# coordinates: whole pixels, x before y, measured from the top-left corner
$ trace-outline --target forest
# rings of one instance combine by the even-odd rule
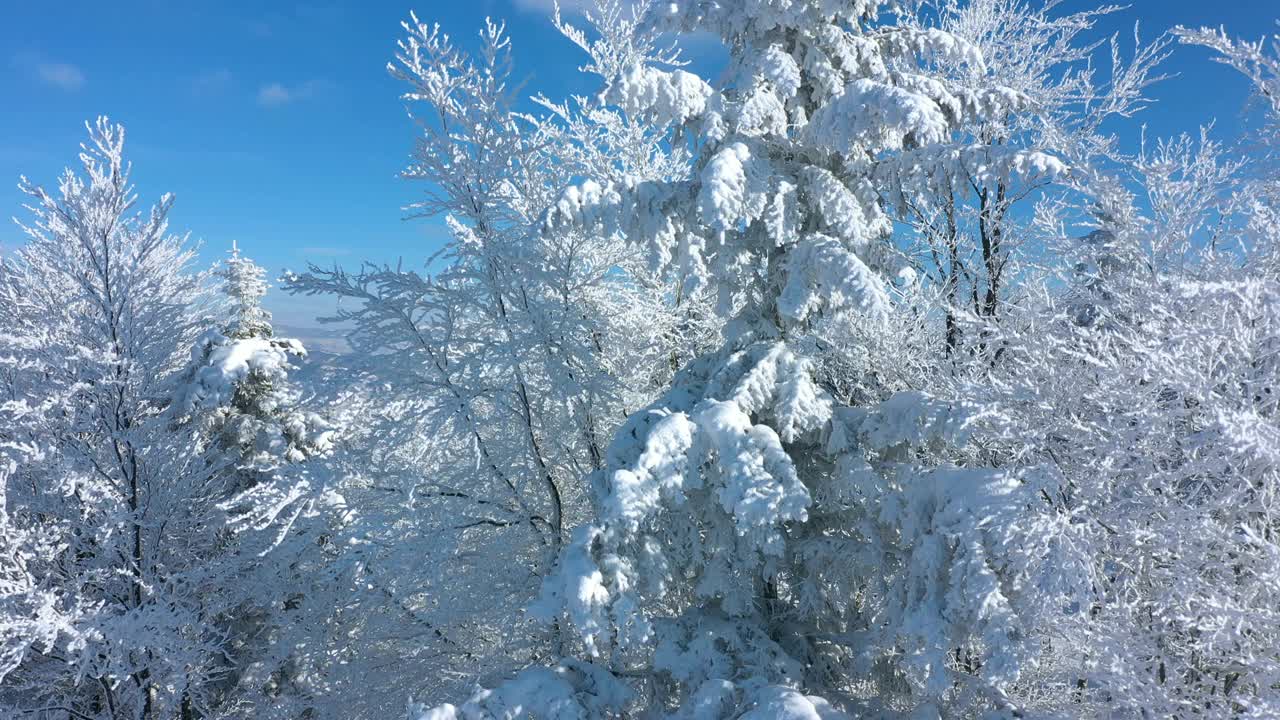
[[[0,717],[37,720],[590,720],[1276,719],[1280,708],[1280,36],[1243,37],[1259,28],[1173,28],[1145,39],[1096,33],[1119,6],[1072,7],[1050,0],[600,0],[584,14],[556,13],[546,29],[574,48],[594,93],[553,99],[527,85],[503,24],[443,29],[425,15],[387,29],[389,65],[417,128],[402,175],[419,198],[405,213],[448,223],[448,244],[400,264],[318,263],[273,276],[239,246],[209,268],[188,235],[169,228],[172,196],[138,199],[121,124],[93,119],[71,168],[48,184],[21,178],[24,244],[0,254]],[[1241,133],[1196,126],[1175,137],[1150,137],[1142,123],[1168,57],[1183,53],[1228,66],[1253,86]],[[351,351],[325,352],[276,332],[264,299],[270,289],[316,300]],[[682,58],[683,37],[718,42],[725,59],[710,75]]]

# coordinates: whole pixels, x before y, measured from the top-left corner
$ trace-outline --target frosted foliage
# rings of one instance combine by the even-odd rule
[[[816,148],[838,152],[850,147],[897,148],[936,144],[946,139],[951,125],[942,107],[932,99],[909,90],[884,84],[865,78],[851,83],[843,92],[815,112],[807,128],[809,139]]]
[[[740,716],[744,720],[764,720],[768,719],[789,720],[846,720],[849,716],[833,707],[825,700],[819,697],[807,696],[788,687],[769,686],[755,691],[747,706],[753,708]]]
[[[1018,110],[1028,101],[1019,91],[995,83],[977,90],[932,71],[935,66],[970,66],[975,73],[987,72],[976,45],[941,29],[902,24],[865,25],[880,12],[882,3],[653,3],[630,37],[603,30],[604,39],[591,45],[576,28],[567,30],[593,57],[589,68],[603,75],[606,99],[629,112],[651,116],[675,138],[698,137],[699,160],[693,177],[664,183],[591,179],[568,189],[544,220],[544,232],[555,233],[575,228],[622,232],[631,241],[649,249],[656,266],[678,273],[692,289],[711,283],[723,315],[736,317],[731,332],[758,332],[778,322],[787,327],[856,308],[876,318],[888,301],[874,275],[894,268],[880,243],[893,229],[882,203],[881,177],[901,180],[962,151],[951,143],[959,125]],[[672,58],[653,51],[646,29],[710,33],[733,50],[719,87],[691,79],[687,71],[656,68]],[[1046,175],[1062,170],[1062,163],[1044,155],[1001,159],[982,173],[1016,172]],[[970,168],[952,162],[944,172],[960,175]],[[803,241],[810,227],[829,237]]]
[[[327,392],[342,435],[327,461],[339,465],[343,525],[327,546],[321,597],[335,597],[332,612],[319,614],[322,643],[310,642],[297,653],[309,663],[302,688],[334,688],[347,702],[314,710],[325,718],[397,716],[409,695],[446,717],[599,717],[606,714],[587,696],[613,677],[604,670],[559,657],[570,637],[559,629],[532,622],[527,610],[558,557],[578,563],[570,531],[589,514],[590,492],[582,476],[604,466],[609,438],[626,417],[648,404],[691,357],[720,341],[706,295],[680,290],[675,279],[653,271],[648,254],[614,234],[573,231],[553,235],[531,232],[555,202],[583,204],[561,190],[586,176],[602,181],[579,189],[587,197],[614,181],[658,182],[689,173],[688,153],[671,146],[659,124],[700,112],[707,91],[693,74],[638,72],[618,81],[655,108],[651,115],[594,97],[524,99],[507,35],[497,22],[485,23],[478,38],[453,40],[438,27],[410,16],[390,71],[400,83],[416,135],[404,174],[416,192],[410,215],[437,218],[445,233],[444,247],[424,263],[306,268],[281,282],[286,292],[320,296],[358,352],[332,362],[333,374],[307,388]],[[266,507],[286,519],[299,510],[298,487],[275,485]],[[601,581],[584,570],[572,593],[589,599]],[[315,494],[322,478],[309,477],[306,497]],[[254,525],[269,517],[261,512],[244,518]],[[627,21],[618,17],[610,32],[621,33]],[[475,696],[477,682],[493,692]]]
[[[229,336],[240,338],[271,335],[271,314],[261,306],[268,289],[265,279],[266,271],[248,258],[241,255],[238,248],[234,246],[229,256],[224,262],[219,274],[223,281],[223,292],[232,303],[234,316],[227,329]]]
[[[833,409],[831,398],[807,379],[813,368],[779,344],[764,344],[720,360],[712,357],[685,371],[668,396],[627,424],[613,445],[596,527],[581,530],[544,588],[544,607],[563,607],[593,657],[625,656],[655,643],[654,667],[689,689],[687,713],[699,705],[748,708],[766,701],[726,689],[710,696],[707,684],[743,675],[793,683],[804,681],[803,662],[791,658],[788,634],[763,631],[759,605],[742,600],[761,591],[761,577],[780,578],[779,563],[793,563],[797,573],[829,574],[825,552],[837,552],[848,573],[879,572],[881,579],[863,586],[861,607],[849,607],[841,585],[795,587],[796,622],[831,620],[830,607],[848,607],[847,623],[861,615],[881,617],[882,622],[845,661],[881,662],[872,648],[979,646],[991,697],[998,699],[1029,661],[1020,641],[1018,610],[1007,583],[1035,572],[1034,558],[1021,567],[1011,566],[1000,549],[1026,540],[1018,528],[1028,492],[1023,483],[987,471],[950,469],[924,471],[905,461],[904,449],[962,441],[972,410],[934,401],[918,394],[899,394],[872,409]],[[949,649],[899,659],[899,670],[918,696],[939,701],[950,695],[954,669]],[[803,479],[772,427],[786,428],[789,444],[827,437],[824,451],[835,459],[834,475]],[[850,527],[864,527],[857,540],[802,533],[815,508],[815,501],[837,504],[822,513],[849,513]],[[686,595],[694,604],[674,624],[643,610],[651,602],[671,603]],[[744,639],[726,653],[721,643],[737,635]],[[734,548],[732,556],[710,548]]]
[[[976,46],[944,31],[876,21],[882,3],[655,3],[629,36],[599,24],[602,41],[592,44],[576,29],[568,32],[591,56],[611,102],[668,127],[673,139],[697,138],[692,173],[665,181],[592,178],[569,187],[541,220],[543,237],[583,231],[617,233],[649,252],[655,266],[715,293],[729,344],[683,368],[665,395],[628,419],[610,446],[605,467],[592,474],[594,518],[576,533],[544,587],[537,613],[571,627],[586,658],[627,672],[681,717],[839,717],[822,693],[869,682],[883,689],[882,708],[1006,707],[1005,693],[1033,661],[1019,614],[1032,609],[1017,588],[1037,572],[1038,557],[1007,558],[998,551],[1038,521],[1028,505],[1029,483],[990,470],[954,468],[935,458],[960,457],[973,407],[943,403],[921,393],[874,396],[862,405],[843,406],[823,384],[831,331],[883,332],[898,312],[885,273],[896,273],[881,178],[917,178],[919,166],[971,151],[952,143],[961,123],[1022,108],[1025,96],[997,84],[973,91],[932,69],[950,63],[986,70]],[[723,40],[731,55],[719,84],[696,83],[654,67],[673,59],[653,52],[645,33],[671,30],[709,33]],[[1046,156],[1011,156],[992,172],[1052,173],[1062,164]],[[957,652],[984,669],[976,674],[957,665]],[[958,694],[959,674],[974,675]]]
[[[179,405],[186,411],[229,404],[237,390],[252,374],[267,382],[279,382],[286,379],[290,356],[303,356],[305,352],[297,340],[275,340],[253,337],[235,341],[215,332],[209,334],[200,344],[197,353],[204,358],[204,365],[196,370],[188,394],[179,400]]]
[[[702,222],[713,231],[725,232],[747,223],[760,211],[763,195],[756,182],[749,183],[747,170],[750,166],[751,152],[748,146],[741,142],[728,145],[713,155],[702,173],[702,182],[698,198],[698,206]]]
[[[409,720],[516,720],[524,717],[533,720],[587,720],[602,716],[607,710],[623,706],[632,694],[626,686],[602,669],[583,663],[574,662],[553,669],[531,668],[522,671],[513,678],[493,690],[481,690],[460,707],[447,704],[431,708],[410,704]]]
[[[265,468],[280,462],[297,462],[314,455],[325,455],[333,449],[335,428],[319,414],[298,409],[298,392],[289,385],[290,358],[305,358],[306,350],[298,340],[269,337],[271,325],[261,325],[268,337],[254,336],[235,339],[211,330],[195,347],[189,377],[175,396],[173,411],[186,416],[212,413],[212,422],[222,424],[226,441],[244,450],[243,462]]]
[[[814,235],[800,241],[791,251],[788,262],[795,265],[778,300],[778,311],[783,317],[796,322],[803,322],[813,313],[824,308],[833,311],[850,307],[856,309],[869,318],[882,318],[888,311],[888,297],[881,278],[856,255],[844,250],[838,242],[828,236]]]
[[[1025,401],[1006,398],[1007,422],[1041,427],[1028,458],[1043,458],[1055,471],[1049,474],[1055,504],[1077,519],[1073,534],[1092,549],[1095,619],[1075,629],[1073,644],[1101,658],[1083,665],[1092,685],[1114,689],[1119,697],[1090,693],[1078,700],[1099,715],[1114,707],[1147,708],[1172,716],[1192,708],[1212,717],[1229,717],[1242,706],[1261,716],[1275,711],[1274,694],[1251,683],[1267,683],[1277,670],[1272,619],[1276,565],[1275,536],[1266,517],[1275,493],[1274,404],[1256,378],[1275,369],[1273,360],[1259,361],[1275,343],[1271,323],[1260,319],[1275,316],[1275,281],[1166,276],[1147,287],[1122,288],[1114,276],[1104,317],[1129,316],[1120,326],[1063,324],[1034,332],[1039,351],[1019,343],[1009,374],[1025,373],[1018,382],[1038,385],[1031,397],[1048,398],[1077,417],[1118,418],[1118,424],[1094,420],[1075,428],[1071,445],[1061,442],[1062,422]],[[1221,702],[1222,687],[1205,668],[1231,667],[1231,702]],[[1081,351],[1109,370],[1103,374],[1077,370]],[[1148,673],[1143,657],[1159,648],[1160,665]],[[1233,570],[1214,569],[1220,553],[1229,553]],[[1062,370],[1030,372],[1024,362],[1045,368],[1067,361]],[[1131,564],[1125,559],[1149,555],[1153,559]],[[1152,625],[1136,617],[1168,618]],[[1256,628],[1238,636],[1231,628]]]
[[[650,114],[675,137],[700,137],[696,176],[667,183],[589,180],[567,190],[544,220],[544,232],[555,233],[575,228],[624,233],[629,240],[652,249],[655,266],[680,274],[689,288],[713,284],[723,315],[737,315],[734,332],[758,332],[774,323],[803,324],[815,318],[814,309],[836,315],[849,306],[877,316],[888,298],[873,276],[884,268],[884,253],[875,246],[891,231],[874,178],[893,172],[899,151],[927,146],[942,152],[956,122],[1008,110],[1022,101],[1019,93],[999,86],[972,92],[930,75],[922,60],[983,65],[975,47],[937,28],[887,27],[860,29],[882,4],[738,4],[677,3],[649,5],[647,19],[628,37],[603,29],[603,40],[592,44],[574,27],[566,31],[594,58],[590,68],[603,75],[605,98],[632,113]],[[672,58],[654,53],[645,28],[706,32],[719,37],[732,49],[722,88],[696,81],[685,71],[654,67]],[[808,249],[791,252],[806,227],[822,228],[833,240],[808,242]],[[819,263],[833,263],[853,273],[850,283],[835,283],[838,270],[824,274]],[[785,288],[792,301],[778,314],[772,307]],[[841,286],[836,292],[812,291],[817,285]]]
[[[461,43],[411,14],[389,68],[416,130],[403,178],[419,189],[408,215],[437,221],[445,240],[421,263],[314,266],[282,276],[282,291],[316,298],[352,352],[337,355],[276,334],[265,306],[268,274],[237,248],[206,272],[195,270],[196,250],[168,229],[169,196],[139,211],[119,125],[92,123],[79,162],[50,190],[23,178],[25,243],[0,256],[0,716],[41,720],[851,720],[1268,719],[1280,717],[1280,70],[1275,37],[1242,43],[1221,30],[1179,28],[1150,42],[1092,38],[1122,7],[1064,10],[1056,0],[604,0],[550,22],[579,51],[597,91],[563,100],[524,96],[505,27],[487,19],[476,42]],[[1214,128],[1169,139],[1145,138],[1133,122],[1175,41],[1241,72],[1255,93],[1242,142],[1224,144]]]
[[[123,158],[124,129],[103,119],[90,126],[80,174],[67,170],[54,193],[24,180],[30,207],[29,242],[0,263],[0,385],[7,399],[0,410],[0,628],[0,715],[20,717],[46,716],[53,712],[79,718],[147,718],[192,713],[211,716],[236,705],[239,675],[262,648],[242,645],[244,626],[233,621],[253,595],[266,607],[281,601],[275,590],[245,580],[270,562],[261,558],[264,537],[228,533],[223,504],[241,489],[241,479],[214,432],[219,416],[256,373],[281,381],[286,354],[301,349],[284,341],[230,340],[214,329],[216,304],[205,289],[209,275],[192,270],[193,252],[183,239],[167,232],[168,195],[146,213],[135,213],[129,169]],[[261,295],[256,274],[248,271],[226,285],[252,306]],[[210,357],[193,389],[188,387],[188,357]]]
[[[995,411],[974,431],[1012,472],[1031,473],[1060,522],[1044,527],[1044,546],[1062,575],[1041,580],[1079,597],[1042,622],[1055,623],[1064,641],[1042,651],[1021,692],[1029,705],[1085,717],[1128,715],[1226,717],[1264,717],[1277,712],[1274,608],[1276,595],[1275,463],[1277,275],[1265,261],[1280,234],[1249,232],[1273,179],[1238,173],[1238,163],[1204,135],[1157,143],[1134,162],[1141,200],[1115,184],[1099,183],[1087,205],[1096,229],[1084,237],[1061,240],[1071,269],[1043,280],[1062,284],[1062,292],[1038,292],[1012,314],[999,339],[1001,360],[990,373],[966,379],[960,390]],[[1237,254],[1201,244],[1198,231],[1206,226],[1246,244]],[[1075,694],[1057,698],[1051,689],[1075,686]]]
[[[580,531],[559,572],[544,586],[544,603],[553,609],[557,597],[569,604],[571,616],[592,646],[607,642],[605,617],[611,617],[625,626],[648,627],[648,622],[626,591],[639,582],[631,566],[597,546],[645,539],[663,520],[664,505],[700,502],[716,515],[714,531],[732,533],[725,539],[751,552],[756,564],[781,552],[783,542],[778,525],[807,518],[809,497],[773,426],[753,422],[751,417],[769,417],[792,438],[819,427],[830,415],[830,401],[804,377],[806,364],[779,344],[755,347],[729,359],[722,373],[709,378],[687,377],[686,382],[723,387],[723,401],[710,397],[689,404],[690,394],[678,384],[667,397],[679,404],[658,403],[630,419],[609,450],[608,494],[600,499],[601,529]],[[707,597],[731,596],[731,586],[720,586],[720,566],[713,563],[698,590]],[[647,561],[667,555],[660,543],[646,548]],[[644,642],[648,636],[643,630],[634,639]]]
[[[645,66],[635,66],[615,80],[606,97],[616,102],[623,111],[641,116],[660,126],[682,124],[702,114],[713,91],[709,85],[698,76],[682,70],[667,71]]]

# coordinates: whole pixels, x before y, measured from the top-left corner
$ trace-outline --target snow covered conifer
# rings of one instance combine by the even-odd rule
[[[238,246],[233,242],[229,257],[224,262],[224,266],[218,274],[223,281],[223,291],[233,304],[234,317],[224,333],[231,338],[271,337],[273,333],[271,325],[271,314],[261,306],[268,289],[265,279],[266,271],[248,258],[241,255]]]
[[[543,232],[620,232],[692,287],[708,286],[718,296],[727,344],[687,365],[660,400],[632,416],[614,437],[603,469],[592,474],[594,519],[578,529],[546,584],[540,610],[576,630],[580,659],[563,664],[542,699],[518,706],[540,717],[555,717],[558,707],[596,714],[605,696],[621,701],[627,693],[600,690],[614,682],[631,686],[630,702],[687,717],[840,717],[842,713],[910,711],[923,718],[975,710],[1012,710],[1007,692],[1034,654],[1018,617],[1030,599],[1017,591],[1034,571],[1035,557],[994,553],[1018,542],[1025,495],[1035,483],[1003,473],[951,467],[939,458],[960,458],[969,409],[909,391],[835,397],[822,370],[828,335],[844,327],[882,327],[895,312],[886,276],[896,272],[883,179],[899,177],[924,157],[945,156],[956,124],[1016,107],[1025,97],[1003,86],[964,88],[931,71],[931,60],[982,67],[980,53],[947,32],[884,20],[882,2],[684,2],[645,4],[642,20],[631,22],[617,2],[602,5],[597,40],[561,23],[566,34],[589,53],[609,102],[696,147],[692,173],[672,180],[587,181],[570,188],[545,217]],[[653,32],[710,32],[730,50],[729,64],[715,86],[678,67],[656,48]],[[504,688],[478,695],[459,711],[498,714],[516,709]]]
[[[268,289],[264,279],[265,271],[234,247],[217,275],[223,279],[222,290],[230,306],[231,316],[221,330],[209,330],[195,346],[188,382],[179,390],[173,412],[200,418],[224,446],[240,449],[239,463],[267,471],[284,462],[295,462],[331,451],[334,430],[324,418],[299,406],[300,392],[287,381],[291,360],[306,357],[305,347],[295,339],[274,337],[270,314],[260,304]]]

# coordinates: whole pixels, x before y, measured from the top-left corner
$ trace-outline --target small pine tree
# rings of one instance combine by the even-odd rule
[[[187,381],[174,404],[177,415],[202,416],[210,446],[237,450],[239,466],[267,472],[283,464],[330,452],[334,428],[318,414],[299,409],[300,393],[288,380],[292,360],[306,357],[305,347],[296,339],[275,337],[270,314],[261,304],[268,287],[264,279],[265,271],[233,245],[229,258],[217,273],[223,280],[222,290],[230,302],[230,317],[220,330],[210,330],[197,342]]]
[[[218,274],[223,280],[222,292],[233,302],[234,316],[223,333],[232,339],[243,339],[252,337],[269,338],[273,335],[270,312],[262,308],[262,301],[269,287],[265,280],[266,271],[248,258],[241,255],[237,245],[234,241],[228,257]]]

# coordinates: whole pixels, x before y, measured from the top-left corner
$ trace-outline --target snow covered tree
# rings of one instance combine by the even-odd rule
[[[1262,142],[1250,149],[1262,149],[1273,152],[1280,143],[1280,84],[1280,36],[1274,35],[1253,42],[1237,40],[1231,37],[1223,29],[1177,27],[1173,32],[1183,44],[1204,46],[1217,52],[1216,60],[1237,70],[1250,80],[1255,95],[1254,100],[1260,104],[1264,115],[1264,121],[1268,132],[1262,136]]]
[[[237,524],[267,529],[265,520],[297,506],[298,476],[285,488],[274,478],[246,476],[246,461],[257,467],[265,447],[288,457],[301,445],[311,452],[328,447],[328,432],[285,406],[285,352],[301,346],[272,346],[265,313],[258,307],[260,271],[240,259],[225,277],[241,301],[229,328],[240,336],[232,340],[212,329],[219,309],[185,239],[168,233],[166,217],[173,200],[167,195],[146,214],[138,214],[123,152],[124,130],[102,119],[92,126],[81,158],[84,174],[65,173],[56,195],[23,180],[34,220],[24,226],[30,241],[0,265],[0,365],[3,473],[3,580],[0,584],[0,707],[16,716],[96,718],[197,718],[234,710],[238,701],[229,691],[261,648],[240,642],[237,611],[280,603],[284,584],[253,584],[266,566],[262,552],[279,543],[271,534],[233,532]],[[263,433],[289,438],[291,442],[260,443]]]
[[[1239,152],[1249,159],[1245,170],[1249,179],[1247,191],[1239,195],[1238,204],[1247,204],[1248,234],[1254,239],[1247,244],[1265,250],[1266,254],[1254,254],[1252,259],[1280,269],[1280,243],[1268,242],[1280,224],[1280,36],[1276,35],[1253,42],[1235,40],[1220,30],[1179,28],[1173,32],[1185,44],[1205,46],[1219,54],[1215,59],[1237,70],[1251,81],[1253,92],[1252,105],[1260,111],[1244,134]]]
[[[485,681],[557,656],[561,633],[527,623],[524,613],[566,539],[565,528],[581,521],[586,506],[583,477],[604,463],[604,443],[626,414],[650,401],[678,367],[715,338],[705,322],[710,313],[701,295],[676,293],[671,283],[648,269],[644,254],[615,235],[579,232],[542,236],[538,222],[573,177],[636,174],[660,181],[686,173],[686,156],[663,146],[664,135],[586,98],[559,105],[543,98],[528,105],[536,115],[521,112],[509,81],[509,45],[500,25],[485,26],[475,58],[465,54],[437,28],[412,18],[391,72],[406,84],[405,101],[421,132],[405,177],[423,185],[424,199],[409,209],[413,216],[444,216],[451,239],[421,270],[367,265],[356,271],[314,267],[285,281],[288,291],[342,299],[336,318],[350,327],[352,383],[337,392],[343,416],[356,417],[342,459],[344,496],[360,517],[340,534],[349,539],[340,562],[351,569],[353,592],[344,602],[340,631],[393,668],[371,680],[360,663],[330,662],[323,672],[358,711],[376,715],[402,710],[404,694],[443,699],[468,691],[479,665]],[[424,674],[404,657],[427,658],[440,672]]]
[[[1220,145],[1211,129],[1122,151],[1113,124],[1142,108],[1168,41],[1141,46],[1103,80],[1092,60],[1109,46],[1084,38],[1114,6],[1061,14],[1055,0],[600,0],[581,28],[557,14],[552,25],[584,54],[601,91],[565,100],[518,97],[503,26],[487,21],[473,55],[412,15],[391,68],[419,133],[405,176],[423,189],[411,217],[443,218],[448,240],[423,266],[316,267],[283,278],[286,292],[333,298],[352,354],[314,357],[273,329],[265,271],[237,249],[211,272],[195,271],[192,246],[166,229],[171,198],[137,213],[120,128],[101,119],[55,193],[25,180],[28,243],[0,260],[0,715],[48,720],[348,720],[408,714],[412,720],[555,718],[793,719],[1270,718],[1280,715],[1280,69],[1273,41],[1239,42],[1221,30],[1173,30],[1182,43],[1207,47],[1252,82],[1259,116],[1236,147]],[[726,60],[685,64],[678,47],[717,40]]]
[[[1271,204],[1276,176],[1267,168],[1274,145],[1250,143],[1248,160],[1233,159],[1203,130],[1200,137],[1161,141],[1134,158],[1132,181],[1095,175],[1083,214],[1094,226],[1083,241],[1071,240],[1069,204],[1046,204],[1039,216],[1046,235],[1060,237],[1058,270],[991,335],[1002,360],[961,392],[990,408],[989,424],[975,432],[993,461],[1048,476],[1044,499],[1064,521],[1054,563],[1079,567],[1079,598],[1068,613],[1043,619],[1056,626],[1056,642],[1022,690],[1047,712],[1083,717],[1267,717],[1277,714],[1276,592],[1277,526],[1274,505],[1280,484],[1274,451],[1278,281],[1274,258],[1279,240]],[[1256,80],[1260,97],[1267,99],[1266,59],[1259,46],[1239,46],[1215,31],[1177,31],[1183,40],[1217,47]]]
[[[265,271],[234,247],[219,274],[223,282],[222,290],[231,307],[231,319],[220,329],[212,329],[197,343],[188,381],[177,398],[174,413],[198,415],[210,426],[208,434],[218,436],[222,449],[235,448],[241,453],[238,462],[247,468],[267,472],[285,462],[296,462],[331,451],[334,429],[318,414],[300,409],[298,389],[290,386],[287,376],[291,358],[304,358],[307,350],[295,339],[274,337],[270,313],[260,305],[266,293]]]
[[[1097,131],[1102,119],[1139,107],[1164,43],[1148,47],[1103,92],[1051,63],[1092,52],[1070,44],[1094,13],[1053,22],[1040,9],[1013,3],[940,4],[895,23],[877,3],[673,3],[649,8],[644,22],[629,25],[613,5],[597,21],[598,40],[568,28],[605,80],[604,99],[662,128],[696,152],[690,176],[665,182],[613,178],[576,185],[547,216],[543,232],[620,231],[690,283],[711,285],[726,320],[726,348],[686,366],[665,396],[627,420],[593,480],[594,517],[565,549],[538,610],[578,631],[572,654],[553,667],[530,667],[461,704],[414,709],[413,717],[590,717],[630,713],[677,717],[1093,717],[1142,716],[1268,717],[1277,713],[1275,469],[1275,174],[1247,173],[1206,137],[1164,142],[1130,160]],[[909,376],[930,361],[877,355],[886,344],[907,349],[900,295],[916,292],[908,274],[895,289],[883,209],[913,198],[947,206],[933,181],[965,179],[982,200],[983,183],[1036,182],[1063,167],[1041,149],[1055,150],[1074,166],[1066,191],[1038,204],[1036,229],[1059,264],[1043,282],[1027,279],[1001,323],[994,322],[977,290],[973,313],[952,317],[981,336],[971,372],[929,384],[959,401],[913,393]],[[715,87],[672,65],[644,29],[708,31],[725,41],[732,59]],[[1210,45],[1254,80],[1266,104],[1276,65],[1260,45],[1237,44],[1219,33],[1180,31],[1183,40]],[[849,194],[837,207],[816,169],[830,173]],[[1083,243],[1066,228],[1083,217],[1094,226]],[[861,345],[859,363],[839,362],[831,353]],[[978,225],[1003,221],[983,206]],[[989,71],[977,50],[987,50],[1000,67]],[[1045,51],[1031,37],[1067,44]],[[980,182],[965,160],[984,165]],[[888,342],[865,343],[879,329]]]
[[[233,242],[229,257],[224,262],[224,266],[218,274],[223,281],[223,292],[232,303],[234,316],[224,331],[227,336],[238,339],[253,337],[271,337],[273,333],[271,325],[271,314],[262,307],[262,301],[269,288],[265,279],[266,271],[248,258],[241,255],[237,244]]]
[[[1142,153],[1134,167],[1141,201],[1119,181],[1096,187],[1095,228],[1084,241],[1065,244],[1059,251],[1074,261],[1013,309],[999,332],[986,327],[1002,360],[968,381],[967,396],[988,408],[989,415],[974,432],[991,462],[1043,477],[1043,498],[1062,523],[1054,543],[1045,547],[1057,567],[1076,568],[1076,600],[1038,621],[1054,628],[1041,663],[1018,692],[1043,713],[1084,717],[1266,717],[1277,713],[1275,624],[1277,539],[1274,499],[1279,488],[1271,435],[1274,431],[1277,274],[1258,260],[1273,251],[1276,234],[1245,244],[1253,207],[1239,162],[1226,159],[1213,141],[1183,137]],[[1065,224],[1057,206],[1046,227],[1066,240]]]
[[[296,637],[297,624],[317,633],[320,628],[314,604],[332,597],[314,586],[327,579],[325,560],[334,553],[327,536],[345,515],[345,503],[332,489],[327,467],[316,463],[332,453],[337,433],[335,425],[313,409],[289,374],[307,354],[299,340],[275,337],[270,314],[261,304],[268,288],[264,270],[234,248],[217,272],[228,317],[221,327],[208,329],[192,351],[190,363],[181,376],[170,413],[177,421],[201,428],[198,453],[229,478],[217,507],[224,513],[223,545],[234,554],[219,559],[233,575],[217,609],[210,607],[207,622],[218,625],[224,644],[224,665],[216,683],[220,713],[245,712],[258,717],[295,717],[314,712],[313,689],[297,681],[296,654],[305,641]]]
[[[950,154],[925,154],[919,164],[906,166],[906,174],[888,180],[897,217],[915,231],[904,249],[913,268],[945,292],[945,347],[949,355],[981,339],[962,342],[958,313],[971,312],[994,318],[1013,284],[1022,256],[1036,257],[1045,250],[1032,243],[1036,235],[1027,227],[1031,205],[1051,188],[1058,197],[1090,178],[1093,171],[1123,162],[1113,121],[1133,116],[1148,104],[1147,88],[1164,78],[1154,72],[1167,55],[1168,38],[1141,45],[1135,28],[1133,58],[1126,62],[1114,35],[1108,43],[1086,39],[1097,23],[1122,9],[1114,5],[1062,14],[1060,1],[1032,2],[1025,0],[931,0],[917,5],[912,22],[925,27],[935,25],[974,46],[986,61],[983,65],[939,62],[936,70],[963,87],[979,90],[995,83],[1019,92],[1027,100],[1000,113],[971,117],[953,130],[955,147]],[[1110,50],[1110,74],[1102,78],[1097,60],[1105,46]]]
[[[1038,556],[1016,550],[1036,526],[1036,514],[1025,512],[1035,482],[1012,474],[951,466],[942,458],[960,459],[968,409],[936,398],[823,376],[828,338],[851,327],[885,327],[896,313],[887,281],[898,269],[888,240],[892,226],[878,181],[955,151],[952,132],[962,123],[1017,108],[1026,97],[999,84],[965,88],[933,71],[936,62],[982,66],[981,54],[951,33],[884,18],[882,2],[688,2],[645,5],[642,19],[630,22],[617,4],[605,4],[596,23],[599,40],[568,28],[605,82],[605,101],[668,132],[673,144],[690,143],[696,155],[689,175],[668,180],[629,178],[607,184],[591,180],[570,188],[544,218],[543,233],[620,232],[693,288],[707,286],[718,298],[727,344],[685,366],[664,395],[621,427],[592,483],[593,519],[577,530],[545,586],[540,611],[576,630],[577,656],[552,669],[532,668],[462,706],[423,711],[423,716],[594,716],[634,706],[690,717],[839,717],[843,713],[915,712],[920,718],[1014,709],[1006,695],[1035,653],[1020,616],[1053,597],[1034,593]],[[673,65],[677,58],[657,50],[655,32],[711,32],[730,50],[730,62],[716,87]],[[1039,171],[1051,164],[1044,156],[1012,152],[1009,162]]]
[[[104,718],[170,717],[205,707],[207,683],[217,663],[219,639],[203,621],[204,594],[217,592],[222,567],[205,563],[218,543],[215,501],[224,492],[225,476],[198,456],[196,433],[173,425],[166,408],[184,360],[208,320],[201,274],[190,271],[193,255],[182,238],[167,233],[166,217],[172,201],[167,195],[146,214],[133,214],[134,199],[122,153],[124,131],[102,119],[93,125],[81,156],[84,177],[67,170],[56,194],[23,180],[34,220],[24,227],[31,240],[0,266],[0,317],[3,326],[4,440],[12,466],[5,477],[7,582],[3,602],[3,700],[7,713]]]

